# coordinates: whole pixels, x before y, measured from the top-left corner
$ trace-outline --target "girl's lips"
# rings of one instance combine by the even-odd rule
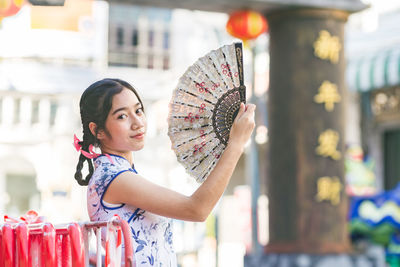
[[[139,134],[132,137],[134,138],[139,139],[142,139],[144,137],[144,133]]]

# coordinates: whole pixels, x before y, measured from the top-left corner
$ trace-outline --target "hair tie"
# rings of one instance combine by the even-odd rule
[[[76,150],[89,159],[93,159],[101,155],[102,154],[95,153],[93,149],[93,145],[91,143],[88,148],[89,152],[82,150],[82,144],[83,142],[77,138],[75,134],[74,135],[74,140],[73,144]],[[115,164],[109,154],[105,154],[105,156],[109,159],[112,164]]]
[[[82,150],[82,144],[83,142],[77,138],[75,134],[74,135],[74,140],[73,144],[77,152],[82,152],[80,153],[86,157],[86,158],[91,159],[98,157],[100,154],[95,153],[93,150],[93,146],[91,143],[88,148],[89,152]]]
[[[74,140],[73,144],[77,152],[79,152],[81,150],[82,146],[81,142],[82,143],[78,138],[77,138],[75,134],[74,135]]]
[[[92,159],[97,157],[101,155],[96,153],[93,150],[93,146],[94,145],[90,144],[88,150],[90,151],[88,152],[87,152],[81,149],[81,153],[87,158]]]

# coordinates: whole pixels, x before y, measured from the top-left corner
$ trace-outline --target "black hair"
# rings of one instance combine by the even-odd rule
[[[143,104],[135,88],[127,82],[119,79],[112,79],[108,78],[96,82],[90,85],[83,93],[80,100],[80,112],[83,130],[83,136],[82,141],[78,144],[82,146],[82,150],[87,151],[90,145],[99,147],[100,143],[96,136],[99,130],[104,130],[107,135],[108,131],[105,127],[106,120],[111,109],[112,105],[113,96],[121,92],[125,88],[132,91],[136,96],[144,110]],[[87,185],[94,171],[92,160],[85,157],[81,152],[74,176],[79,185]],[[88,164],[89,174],[83,180],[81,171],[85,160]],[[96,125],[96,135],[93,135],[89,128],[89,123],[93,121]]]

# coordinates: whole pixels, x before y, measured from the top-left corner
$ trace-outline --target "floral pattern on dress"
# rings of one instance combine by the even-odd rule
[[[121,218],[127,221],[130,227],[132,236],[136,266],[141,267],[149,266],[153,267],[177,267],[176,256],[173,247],[172,236],[173,238],[172,227],[172,220],[126,204],[118,206],[107,206],[107,203],[102,202],[102,198],[110,183],[117,178],[119,174],[128,171],[132,171],[136,173],[136,170],[131,166],[127,160],[119,156],[111,155],[113,163],[105,156],[101,155],[94,160],[95,170],[88,184],[87,199],[88,210],[91,221],[100,221],[109,220],[114,214],[118,214]]]

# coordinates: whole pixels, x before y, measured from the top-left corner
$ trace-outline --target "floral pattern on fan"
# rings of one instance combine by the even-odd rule
[[[228,142],[231,127],[239,109],[241,102],[245,102],[245,88],[243,79],[242,43],[234,43],[210,52],[190,66],[179,80],[178,84],[172,96],[168,118],[168,134],[172,144],[172,148],[177,156],[178,161],[185,167],[186,171],[200,183],[205,180],[217,163]]]

